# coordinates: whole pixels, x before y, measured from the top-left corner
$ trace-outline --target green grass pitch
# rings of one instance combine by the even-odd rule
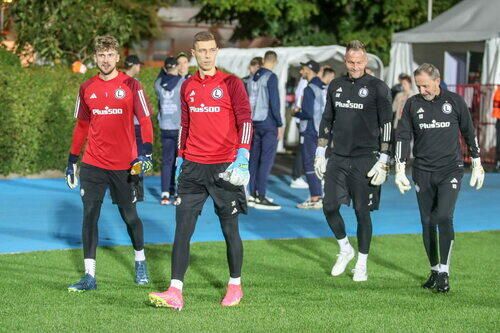
[[[354,264],[353,260],[348,267],[350,271],[338,277],[328,275],[339,247],[332,238],[286,240],[244,241],[245,253],[243,278],[244,297],[240,306],[224,309],[219,303],[225,291],[228,275],[224,242],[193,243],[191,247],[191,264],[186,276],[184,288],[185,307],[181,312],[148,306],[147,292],[165,290],[170,270],[171,245],[149,245],[145,248],[152,282],[146,286],[136,286],[133,282],[133,256],[131,247],[119,246],[98,249],[97,268],[98,290],[80,294],[67,292],[66,287],[82,277],[82,250],[69,250],[0,255],[0,332],[28,331],[101,332],[115,331],[126,332],[170,331],[189,332],[291,331],[296,332],[324,331],[335,332],[346,331],[361,332],[370,331],[399,332],[432,331],[475,332],[500,331],[499,250],[500,231],[457,233],[452,257],[450,294],[437,294],[419,287],[428,275],[428,266],[420,235],[376,236],[373,240],[368,265],[369,281],[361,283],[353,282],[350,270]]]

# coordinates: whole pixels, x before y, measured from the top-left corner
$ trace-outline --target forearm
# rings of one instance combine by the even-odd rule
[[[77,120],[77,122],[75,125],[73,133],[72,145],[71,146],[70,153],[74,155],[79,156],[82,148],[86,141],[88,136],[88,131],[90,126],[90,122],[81,120]]]

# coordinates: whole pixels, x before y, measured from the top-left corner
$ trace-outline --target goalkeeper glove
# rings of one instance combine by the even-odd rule
[[[249,151],[244,148],[240,148],[237,152],[237,156],[235,161],[229,165],[225,172],[221,173],[219,176],[225,180],[236,186],[247,185],[249,181],[250,177],[249,170]]]
[[[371,178],[371,184],[377,186],[379,186],[385,182],[387,176],[388,166],[387,168],[387,163],[389,156],[386,154],[382,153],[379,158],[378,160],[368,173],[367,176]]]
[[[144,174],[152,170],[153,166],[152,153],[152,143],[143,143],[143,153],[136,158],[132,163],[131,174],[134,175],[139,175],[139,177],[143,177]]]
[[[77,167],[78,155],[72,154],[70,153],[68,158],[68,162],[65,174],[66,182],[69,188],[73,189],[78,186],[78,179],[76,175],[77,169]]]
[[[472,168],[470,182],[470,186],[474,187],[475,185],[476,190],[479,190],[483,185],[485,174],[483,167],[482,167],[480,158],[472,158]]]
[[[396,171],[395,182],[401,194],[403,194],[411,189],[411,186],[409,181],[407,177],[406,178],[405,169],[406,163],[404,162],[397,162],[396,165]]]
[[[326,169],[327,161],[325,157],[326,147],[320,147],[318,146],[316,150],[314,165],[314,170],[317,177],[321,180],[322,180],[326,171]]]

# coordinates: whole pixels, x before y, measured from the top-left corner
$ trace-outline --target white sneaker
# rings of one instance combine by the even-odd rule
[[[322,209],[323,207],[323,203],[322,199],[320,199],[317,201],[311,201],[311,198],[308,198],[307,200],[303,202],[296,205],[297,208],[302,209]]]
[[[302,189],[308,189],[309,187],[308,183],[305,181],[300,177],[291,181],[290,186],[291,188]]]
[[[353,250],[351,247],[351,251],[347,252],[342,252],[342,251],[338,254],[337,255],[337,259],[335,264],[332,269],[331,274],[333,276],[337,276],[341,274],[345,271],[346,267],[350,261],[354,258],[355,254],[354,248]]]
[[[367,281],[367,266],[365,265],[356,265],[354,269],[351,271],[354,273],[353,277],[353,281],[360,282]]]
[[[254,197],[251,195],[250,194],[247,198],[247,206],[250,207],[255,207],[255,197]]]

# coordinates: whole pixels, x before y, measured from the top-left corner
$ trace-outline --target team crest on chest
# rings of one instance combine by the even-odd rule
[[[211,96],[215,99],[221,99],[223,96],[223,90],[221,88],[217,87],[212,90]]]
[[[443,113],[448,114],[450,114],[452,111],[452,105],[450,103],[446,102],[442,105],[442,109]]]
[[[123,99],[126,95],[125,90],[120,88],[118,89],[116,89],[114,93],[115,98],[119,99]]]
[[[363,98],[367,97],[368,95],[368,89],[366,87],[362,87],[358,92],[358,95]]]

